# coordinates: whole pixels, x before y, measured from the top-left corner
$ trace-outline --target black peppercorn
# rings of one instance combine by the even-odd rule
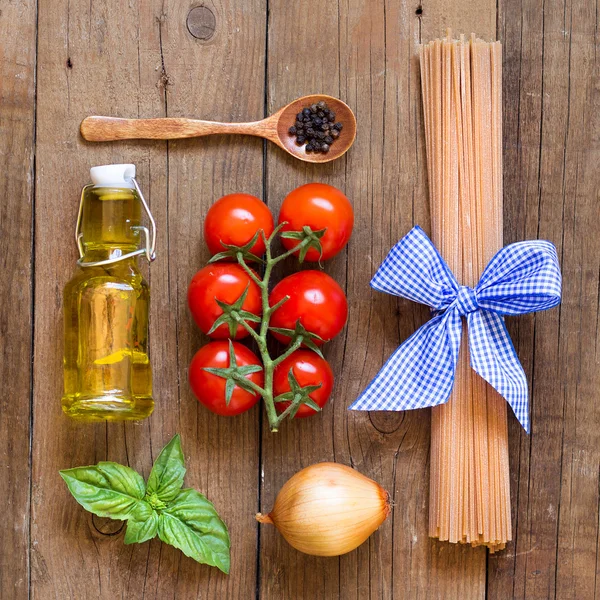
[[[325,101],[322,100],[302,109],[296,116],[296,121],[288,130],[290,136],[295,136],[297,145],[301,146],[305,145],[306,152],[321,152],[325,153],[329,152],[331,144],[339,137],[342,126],[340,122],[334,123],[336,117],[335,112],[329,109]]]

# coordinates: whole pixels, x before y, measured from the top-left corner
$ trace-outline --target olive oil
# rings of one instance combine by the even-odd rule
[[[81,258],[77,272],[64,289],[64,393],[61,404],[66,415],[89,421],[143,419],[153,412],[152,377],[148,349],[149,288],[139,269],[138,261],[141,232],[141,202],[136,190],[126,178],[109,185],[104,184],[100,175],[95,173],[101,184],[84,188],[78,232]],[[132,167],[132,165],[111,165],[113,172],[104,179],[121,179],[114,174],[114,167]]]

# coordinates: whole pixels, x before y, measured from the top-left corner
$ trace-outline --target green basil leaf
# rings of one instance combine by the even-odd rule
[[[140,500],[135,506],[132,510],[129,517],[130,520],[144,521],[150,518],[153,512],[155,512],[151,505],[145,500]]]
[[[174,499],[182,487],[185,473],[184,458],[181,446],[180,436],[177,433],[166,446],[162,450],[154,463],[148,479],[147,490],[147,496],[154,494],[161,501],[167,503]]]
[[[158,533],[160,540],[181,550],[184,554],[200,563],[216,566],[225,573],[229,573],[230,565],[230,541],[227,528],[218,515],[213,505],[201,494],[192,488],[182,489],[170,505],[159,514]]]
[[[87,510],[99,516],[122,520],[127,519],[139,501],[143,499],[146,489],[143,478],[131,468],[112,462],[101,462],[94,466],[82,467],[64,470],[59,472],[77,502]]]
[[[140,501],[136,507],[132,512],[131,517],[127,520],[126,532],[124,540],[124,544],[141,543],[152,539],[157,535],[158,529],[158,514],[146,501]]]

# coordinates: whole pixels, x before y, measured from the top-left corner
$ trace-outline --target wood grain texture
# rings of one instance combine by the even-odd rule
[[[598,15],[593,0],[502,0],[498,5],[490,0],[359,1],[209,0],[201,4],[215,16],[214,29],[198,38],[189,33],[188,11],[199,3],[170,0],[16,0],[0,3],[0,246],[3,265],[0,316],[4,393],[0,402],[0,489],[4,491],[6,519],[0,542],[0,598],[196,598],[288,600],[438,599],[587,599],[599,596],[600,344],[599,131]],[[419,41],[437,37],[448,28],[502,40],[504,53],[505,242],[540,237],[555,242],[564,268],[564,300],[560,309],[510,320],[509,325],[533,392],[532,435],[528,438],[510,416],[511,473],[514,542],[504,551],[486,559],[485,550],[434,542],[427,537],[429,413],[349,414],[346,408],[381,366],[387,356],[429,316],[426,308],[370,291],[368,281],[391,246],[416,223],[430,230],[416,47]],[[356,229],[347,250],[325,266],[349,293],[350,317],[345,332],[325,348],[336,375],[335,397],[320,417],[286,424],[273,436],[258,408],[234,419],[217,418],[198,406],[187,386],[187,364],[203,342],[188,314],[185,297],[189,279],[208,257],[200,234],[206,209],[221,195],[239,190],[264,197],[275,214],[287,191],[309,181],[324,181],[342,188],[356,207]],[[73,272],[77,252],[72,239],[80,190],[92,165],[125,161],[137,163],[138,177],[158,223],[158,260],[147,270],[152,289],[151,348],[157,409],[152,417],[141,424],[81,426],[61,413],[62,288]],[[188,466],[187,483],[208,495],[229,525],[233,547],[231,576],[197,564],[157,541],[124,547],[122,524],[90,517],[70,497],[56,471],[108,459],[131,465],[147,476],[159,449],[179,430]],[[346,156],[328,165],[307,165],[258,140],[227,136],[196,140],[87,143],[77,136],[81,120],[92,113],[134,118],[193,117],[222,121],[256,121],[305,93],[327,93],[347,101],[359,119],[356,143]],[[389,489],[395,504],[393,515],[359,550],[337,560],[309,557],[292,550],[272,528],[255,524],[254,512],[269,510],[281,485],[301,467],[328,459],[351,465]],[[29,455],[31,363],[33,358],[33,432]],[[35,250],[32,264],[32,196],[35,187]],[[296,269],[291,260],[277,275]]]
[[[257,527],[253,519],[258,506],[259,432],[259,407],[235,418],[225,419],[212,414],[194,399],[187,382],[187,369],[194,353],[207,341],[194,325],[187,307],[187,287],[195,272],[205,265],[209,257],[202,235],[203,219],[210,205],[224,194],[242,191],[259,196],[263,193],[263,145],[262,140],[238,137],[216,137],[197,140],[180,140],[168,143],[168,193],[162,220],[167,229],[163,235],[166,244],[163,280],[154,288],[168,290],[163,309],[171,314],[172,324],[154,334],[158,345],[163,336],[175,334],[177,344],[155,360],[169,366],[169,373],[165,372],[164,391],[177,394],[177,404],[165,407],[159,416],[182,434],[188,467],[187,481],[206,494],[215,505],[229,529],[232,543],[231,572],[229,577],[183,557],[179,551],[163,546],[161,552],[170,554],[176,577],[166,573],[156,598],[228,598],[243,600],[252,596],[256,587]],[[171,0],[163,5],[162,52],[167,81],[167,116],[180,117],[195,115],[225,122],[256,120],[264,115],[265,5],[256,1],[242,10],[238,1],[206,2],[216,16],[215,36],[206,44],[201,44],[187,32],[186,19],[189,6],[177,0]],[[154,321],[159,329],[164,315],[157,315]],[[162,427],[159,423],[155,432],[160,436]]]
[[[322,93],[347,99],[339,93],[338,64],[338,8],[335,3],[274,1],[269,0],[267,83],[267,113],[298,97],[313,93]],[[340,572],[338,558],[322,559],[301,554],[290,547],[272,526],[260,525],[258,598],[273,600],[283,598],[312,598],[316,600],[338,597]],[[270,512],[276,494],[285,481],[298,470],[316,462],[337,460],[332,438],[333,414],[330,406],[319,418],[283,423],[277,435],[270,433],[266,418],[262,421],[261,484],[261,512]],[[276,216],[286,194],[298,185],[312,181],[331,183],[344,190],[344,167],[346,158],[320,166],[300,163],[272,148],[267,148],[265,171],[267,203]],[[327,264],[326,271],[344,287],[345,256],[339,256]],[[332,359],[333,372],[339,372],[344,333],[327,348],[326,357]],[[294,271],[298,262],[291,260],[275,271],[275,280]],[[308,26],[307,15],[317,15]],[[312,64],[320,67],[306,67]]]
[[[246,598],[255,585],[256,541],[252,517],[257,507],[257,413],[223,421],[199,407],[187,388],[187,364],[201,342],[186,311],[185,291],[192,274],[208,258],[200,234],[202,215],[215,198],[237,189],[262,194],[262,144],[230,144],[222,139],[202,144],[131,143],[99,146],[83,143],[76,133],[82,118],[93,112],[139,116],[191,115],[201,106],[212,106],[213,117],[231,120],[262,116],[264,82],[253,74],[252,65],[264,59],[264,6],[259,5],[234,19],[232,3],[222,3],[215,9],[221,28],[209,45],[200,46],[187,32],[181,3],[96,2],[92,5],[70,2],[59,3],[40,2],[40,79],[38,137],[38,222],[44,223],[37,245],[40,310],[36,314],[36,416],[34,440],[34,477],[33,546],[35,553],[34,597],[45,598],[52,594],[58,597],[196,598],[199,594],[214,597]],[[151,323],[151,353],[154,370],[156,409],[153,418],[136,425],[87,426],[70,422],[61,413],[58,401],[61,387],[61,289],[74,268],[75,251],[70,243],[80,187],[88,179],[88,166],[109,162],[132,162],[138,165],[138,177],[159,225],[158,258],[149,271],[152,294]],[[124,547],[121,525],[93,519],[74,504],[58,475],[57,469],[107,459],[129,464],[146,475],[159,450],[177,430],[181,433],[188,466],[187,483],[207,494],[230,526],[233,549],[233,568],[230,578],[194,562],[156,540],[142,546]],[[231,73],[240,95],[228,94],[230,80],[212,77],[212,70]],[[225,177],[221,170],[225,164],[234,176]],[[200,71],[192,78],[189,65]]]
[[[2,276],[0,290],[0,346],[4,355],[0,365],[0,379],[3,383],[0,398],[0,487],[2,491],[4,512],[0,534],[0,598],[7,600],[26,597],[29,589],[30,479],[29,457],[30,453],[31,400],[32,252],[32,220],[35,116],[36,6],[33,0],[1,5],[0,16],[0,208],[0,256]]]
[[[63,416],[60,406],[62,387],[62,287],[73,274],[77,252],[72,241],[81,187],[88,180],[90,166],[115,162],[134,162],[138,168],[138,178],[154,211],[162,218],[159,202],[165,202],[166,162],[164,145],[118,145],[98,147],[83,143],[77,134],[81,119],[92,111],[150,113],[164,111],[163,93],[160,87],[160,56],[158,24],[150,12],[141,12],[136,4],[104,2],[78,3],[67,1],[39,1],[36,178],[36,292],[35,331],[32,529],[31,541],[32,563],[32,598],[141,597],[146,586],[152,591],[170,567],[157,542],[135,548],[122,545],[123,530],[121,524],[99,519],[79,510],[58,475],[58,469],[110,460],[126,463],[147,475],[161,443],[174,429],[169,422],[158,432],[146,421],[137,425],[82,425]],[[162,406],[166,389],[163,363],[154,359],[157,403]],[[161,323],[169,322],[163,308],[160,320],[154,305],[152,319]],[[151,281],[166,265],[157,262],[151,273]],[[173,335],[162,339],[163,346],[174,346]],[[165,239],[161,237],[158,252],[165,256]],[[161,358],[153,339],[152,355]],[[155,302],[160,307],[160,287]],[[173,385],[169,382],[169,394],[173,394]]]
[[[505,109],[505,242],[534,238],[550,239],[558,248],[563,274],[563,302],[560,309],[518,319],[512,323],[513,338],[529,377],[533,397],[532,434],[529,438],[512,422],[513,501],[515,541],[506,553],[489,558],[489,598],[595,598],[598,594],[598,522],[600,446],[598,397],[600,388],[599,301],[600,242],[594,232],[600,216],[598,192],[600,185],[598,135],[598,14],[594,3],[514,2],[501,2],[500,35],[505,47],[504,103]]]
[[[419,596],[481,598],[485,592],[485,551],[432,543],[427,536],[429,417],[427,411],[400,414],[348,413],[347,407],[382,365],[386,357],[427,317],[423,308],[370,291],[369,279],[390,248],[415,222],[429,227],[421,106],[416,50],[424,29],[430,38],[440,34],[435,17],[427,20],[427,4],[420,18],[412,5],[394,2],[340,2],[336,10],[317,2],[290,3],[270,1],[268,82],[277,81],[278,86],[269,86],[269,107],[316,88],[332,94],[338,85],[340,97],[354,109],[360,126],[355,145],[344,161],[318,171],[291,165],[289,178],[279,177],[279,156],[268,152],[267,187],[269,204],[275,212],[286,193],[298,185],[315,179],[339,186],[354,204],[357,226],[345,256],[337,256],[325,269],[346,288],[350,305],[348,325],[343,335],[328,345],[327,352],[337,378],[332,405],[326,408],[321,419],[285,426],[276,439],[266,432],[263,437],[264,484],[261,509],[268,510],[278,489],[297,469],[317,461],[331,459],[351,465],[389,489],[396,506],[393,516],[358,552],[322,564],[316,573],[316,559],[294,552],[270,528],[261,530],[261,598],[355,598],[374,597],[414,598]],[[489,36],[489,23],[495,23],[495,4],[480,3],[480,14],[472,19],[471,26]],[[316,30],[293,30],[304,14],[322,14]],[[318,63],[324,56],[327,69],[305,69],[306,65]],[[442,13],[442,4],[431,4],[431,15]],[[310,43],[314,36],[322,41],[317,48]],[[275,571],[279,575],[274,581],[268,576]],[[284,81],[277,75],[287,73]]]

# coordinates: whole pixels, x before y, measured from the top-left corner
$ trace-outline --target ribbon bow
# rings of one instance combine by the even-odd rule
[[[514,243],[501,249],[488,264],[475,288],[460,285],[424,231],[417,225],[393,247],[371,281],[371,286],[376,290],[403,297],[430,306],[436,315],[419,329],[398,348],[355,402],[350,406],[350,410],[406,410],[439,405],[447,401],[453,386],[462,330],[461,316],[467,318],[471,367],[506,399],[525,430],[529,433],[528,389],[526,376],[518,359],[504,322],[503,315],[516,315],[549,309],[559,304],[561,296],[561,276],[556,249],[550,242],[538,240]]]

